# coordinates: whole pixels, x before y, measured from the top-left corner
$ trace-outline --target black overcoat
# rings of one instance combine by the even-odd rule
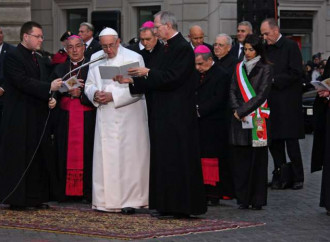
[[[302,67],[302,57],[298,45],[293,41],[282,36],[275,44],[266,46],[266,50],[267,56],[270,62],[273,63],[274,75],[274,79],[271,91],[268,99],[271,112],[270,120],[271,122],[271,129],[272,139],[299,139],[304,138],[304,124],[302,108]]]
[[[84,58],[90,59],[92,55],[93,54],[97,52],[102,49],[102,48],[98,40],[94,39],[92,41],[85,51],[84,56],[86,57]]]
[[[233,112],[236,110],[240,119],[248,115],[262,105],[267,98],[268,100],[269,93],[271,88],[272,76],[272,70],[270,64],[265,64],[259,61],[252,70],[250,74],[248,75],[248,79],[254,90],[256,94],[256,97],[252,98],[247,102],[245,102],[242,95],[238,85],[237,78],[236,74],[232,80],[229,93],[230,107],[232,111],[231,122],[229,134],[229,142],[231,145],[244,146],[252,146],[252,133],[251,129],[242,129],[242,122],[238,120],[234,117]],[[272,135],[268,132],[270,126],[267,120],[267,129],[268,141]],[[270,107],[270,115],[272,115],[272,110]]]
[[[62,109],[60,105],[62,97],[67,95],[67,93],[58,93],[57,98],[58,104],[56,110],[56,115],[52,116],[55,129],[55,138],[57,147],[58,161],[54,164],[53,169],[56,174],[52,176],[52,188],[55,189],[54,193],[55,197],[58,201],[62,201],[66,199],[65,192],[66,185],[67,159],[69,120],[69,111]],[[91,200],[92,190],[92,169],[94,136],[95,126],[96,110],[93,104],[89,100],[85,94],[83,88],[82,89],[80,99],[80,104],[93,108],[94,109],[88,111],[84,111],[84,148],[83,157],[84,161],[83,168],[84,166],[83,175],[83,195],[87,200]],[[52,80],[63,76],[70,71],[70,62],[69,60],[64,63],[57,66],[49,78]],[[88,65],[80,70],[78,78],[86,81],[89,68]],[[84,59],[86,64],[89,60],[88,59]]]
[[[149,90],[153,92],[151,107],[152,111],[149,118],[150,126],[151,160],[150,169],[150,185],[149,208],[158,210],[162,212],[193,214],[201,214],[206,212],[205,198],[200,158],[198,136],[198,125],[194,101],[194,93],[195,83],[191,80],[194,69],[194,54],[192,48],[180,33],[167,41],[169,47],[164,47],[163,52],[157,60],[158,64],[157,68],[150,70],[147,78],[134,78],[134,86],[130,84],[130,90],[132,94],[137,93],[143,93]]]
[[[198,105],[200,138],[201,157],[211,158],[216,157],[225,157],[228,149],[227,147],[228,141],[228,128],[227,126],[229,117],[228,114],[228,103],[230,78],[226,72],[221,68],[214,64],[206,73],[202,83],[200,81],[200,74],[196,72],[195,78],[196,88],[195,93],[196,105]]]
[[[19,44],[15,50],[7,54],[4,64],[4,71],[6,92],[4,96],[4,104],[3,117],[0,131],[2,134],[0,152],[1,156],[0,163],[0,197],[3,199],[13,188],[17,184],[33,155],[41,136],[49,112],[48,105],[50,86],[48,79],[50,71],[46,66],[45,60],[36,54],[39,66],[32,60],[32,52]],[[30,168],[15,192],[7,199],[6,203],[14,205],[25,206],[34,206],[44,202],[48,201],[48,187],[47,156],[52,157],[49,132],[47,130]]]
[[[223,57],[220,59],[216,57],[216,59],[215,61],[218,66],[220,66],[225,69],[230,77],[232,77],[235,71],[236,64],[238,63],[237,57],[236,59],[233,55],[232,55],[228,53],[228,54]]]

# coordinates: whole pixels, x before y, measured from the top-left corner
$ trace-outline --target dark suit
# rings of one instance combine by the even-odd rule
[[[7,52],[12,51],[15,47],[9,44],[4,42],[2,48],[0,55],[0,87],[4,89],[5,91],[4,85],[3,87],[4,83],[3,66],[4,60]],[[0,124],[1,122],[2,115],[3,103],[3,98],[4,97],[0,96]],[[0,134],[1,136],[1,132]]]
[[[192,48],[180,33],[167,41],[168,45],[164,47],[157,59],[157,67],[149,69],[148,78],[134,78],[134,85],[129,85],[132,94],[150,92],[152,92],[151,108],[152,112],[149,118],[150,126],[150,142],[151,148],[149,209],[156,209],[161,212],[188,214],[202,214],[206,212],[203,181],[201,167],[198,138],[198,124],[194,102],[194,92],[195,84],[191,80],[194,69],[194,54]]]
[[[302,107],[302,84],[301,80],[303,75],[301,66],[302,64],[302,57],[298,45],[293,41],[282,36],[274,45],[267,45],[266,50],[267,56],[270,62],[273,63],[274,71],[274,80],[269,97],[269,106],[271,110],[270,119],[272,125],[271,127],[272,143],[270,146],[270,151],[274,159],[275,167],[279,168],[282,164],[286,163],[285,146],[287,147],[288,156],[289,156],[292,163],[293,171],[293,182],[300,182],[304,181],[304,177],[302,161],[298,139],[304,138],[304,127]]]
[[[138,42],[137,42],[126,47],[126,48],[131,50],[137,53],[140,53],[141,49],[140,51],[140,46],[139,45],[140,41]]]
[[[0,198],[2,199],[9,194],[18,182],[31,159],[41,137],[49,110],[48,105],[49,93],[51,84],[48,82],[49,70],[46,65],[47,58],[44,59],[36,54],[38,65],[34,62],[31,51],[20,44],[12,51],[7,53],[4,65],[5,86],[6,92],[4,99],[3,117],[1,125],[0,134],[2,132],[0,152],[1,156],[0,163]],[[26,175],[14,193],[7,199],[5,203],[18,206],[35,206],[48,201],[48,173],[47,166],[50,158],[55,156],[51,152],[49,129],[46,129],[46,133]]]
[[[92,40],[92,41],[85,51],[84,56],[89,59],[91,58],[91,55],[97,52],[102,49],[101,45],[98,43],[100,42],[95,39]]]
[[[238,57],[239,49],[242,48],[239,43],[236,43],[231,49],[229,53],[230,54],[238,60],[239,62],[243,60],[244,56],[244,51],[243,49]]]

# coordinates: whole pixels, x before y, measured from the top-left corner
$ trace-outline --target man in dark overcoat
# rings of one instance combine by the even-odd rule
[[[93,39],[94,31],[94,27],[91,23],[85,22],[84,22],[80,24],[79,32],[79,36],[83,39],[86,49],[84,54],[86,58],[90,59],[92,54],[93,54],[102,49],[100,44],[99,41],[94,38]]]
[[[232,38],[228,35],[224,33],[217,35],[215,41],[213,45],[214,47],[215,59],[215,63],[219,66],[225,69],[230,77],[232,77],[234,73],[237,62],[238,64],[238,59],[229,53],[232,47]]]
[[[205,199],[201,166],[198,137],[198,125],[194,101],[194,83],[191,79],[194,69],[194,54],[190,45],[177,30],[177,24],[175,16],[171,13],[166,11],[161,11],[155,15],[154,24],[155,34],[166,42],[161,53],[157,59],[158,65],[154,68],[135,68],[130,71],[131,76],[143,76],[135,78],[115,78],[122,83],[130,83],[129,87],[132,94],[149,92],[153,93],[151,106],[152,112],[149,118],[150,126],[151,162],[150,169],[149,208],[157,210],[153,215],[160,217],[169,215],[178,216],[196,215],[205,213],[207,209]]]
[[[274,160],[275,166],[275,170],[280,169],[282,165],[286,163],[286,159],[285,146],[291,162],[292,172],[293,189],[303,189],[304,176],[302,160],[298,139],[304,138],[304,128],[302,108],[302,85],[301,81],[302,75],[302,56],[297,43],[281,35],[279,27],[275,19],[267,19],[262,22],[260,30],[263,37],[267,43],[266,47],[266,51],[269,61],[273,63],[274,71],[274,75],[272,87],[268,100],[271,111],[270,117],[272,142],[269,148]],[[291,184],[279,184],[273,181],[272,188],[276,189],[283,188]]]
[[[4,84],[3,65],[4,60],[7,52],[12,51],[14,48],[15,47],[3,41],[4,39],[4,34],[2,29],[0,26],[0,123],[1,123],[3,104],[3,96],[5,92],[5,89],[3,85]],[[1,132],[0,135],[1,137]]]
[[[54,156],[51,152],[49,133],[47,129],[43,135],[49,109],[55,107],[56,103],[55,99],[50,97],[50,91],[55,91],[59,89],[62,83],[61,79],[57,79],[51,82],[48,82],[49,71],[46,67],[42,57],[35,53],[40,50],[43,39],[43,34],[41,26],[37,23],[31,21],[23,24],[21,28],[20,35],[21,42],[14,51],[7,53],[4,65],[4,72],[6,93],[4,97],[4,103],[3,118],[0,132],[2,132],[0,154],[1,154],[0,165],[0,198],[3,203],[10,204],[12,209],[24,209],[28,207],[41,208],[47,208],[46,204],[42,204],[48,201],[49,190],[48,187],[48,172],[47,168],[48,156]],[[26,170],[25,177],[23,175]]]
[[[230,53],[232,55],[240,61],[242,61],[244,57],[244,48],[243,44],[248,34],[252,34],[253,32],[253,28],[250,22],[248,21],[243,21],[239,23],[237,27],[237,36],[236,34],[237,39],[237,43],[231,48]]]

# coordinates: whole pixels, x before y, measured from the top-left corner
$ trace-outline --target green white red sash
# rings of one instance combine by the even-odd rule
[[[252,146],[255,147],[267,146],[267,132],[266,121],[265,119],[269,117],[270,111],[268,107],[267,99],[261,106],[251,113],[253,123],[252,134]],[[246,73],[243,67],[243,62],[239,62],[236,67],[236,74],[239,87],[242,95],[245,102],[248,102],[252,98],[256,96],[255,92],[247,77]]]

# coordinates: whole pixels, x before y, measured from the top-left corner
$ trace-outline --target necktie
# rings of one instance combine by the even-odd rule
[[[238,59],[240,60],[238,61],[242,61],[244,57],[244,47],[239,48],[241,49],[241,51]]]

